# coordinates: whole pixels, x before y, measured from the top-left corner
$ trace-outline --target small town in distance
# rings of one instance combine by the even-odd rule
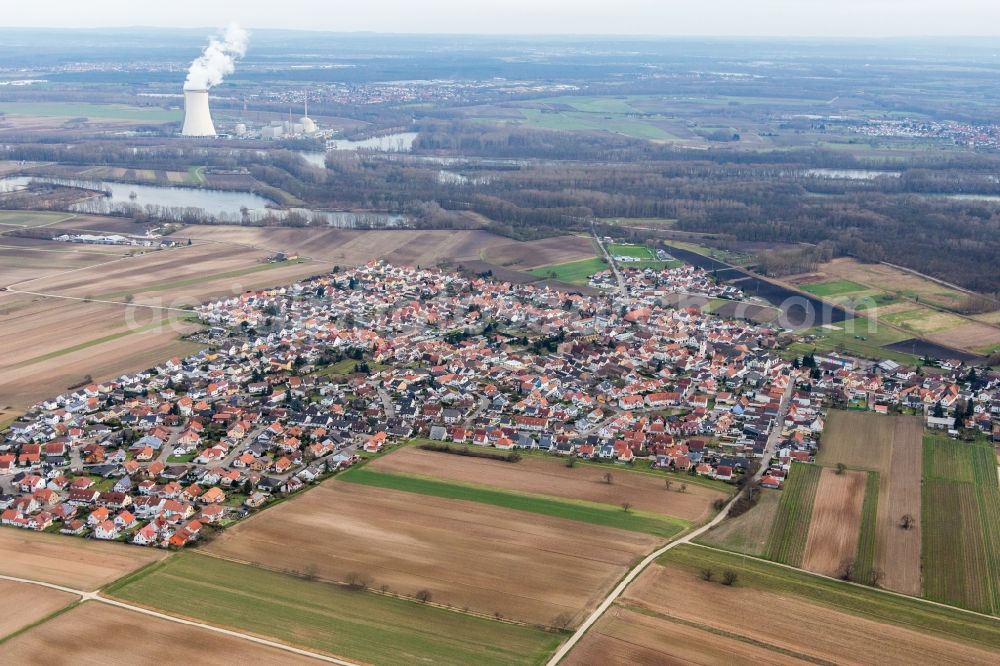
[[[66,27],[1,27],[0,162],[0,587],[0,662],[7,664],[484,664],[995,664],[1000,650],[1000,168],[995,100],[980,92],[992,79],[993,37],[954,37],[948,18],[929,19],[921,6],[869,36],[794,37],[795,29],[855,32],[826,8],[795,9],[789,36],[761,39],[771,9],[718,0],[720,28],[739,15],[735,36],[705,38],[682,25],[706,9],[642,7],[646,25],[673,25],[677,36],[639,37],[631,12],[581,9],[572,25],[511,36],[488,6],[444,13],[435,1],[399,32],[390,11],[375,25],[361,22],[381,1],[333,17],[294,0],[265,26],[249,0],[236,17],[210,6],[198,20],[223,26],[214,31],[131,7],[129,27],[107,27],[66,4]]]

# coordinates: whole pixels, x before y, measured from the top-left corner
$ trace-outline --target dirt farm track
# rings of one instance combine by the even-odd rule
[[[43,664],[55,666],[111,666],[154,665],[166,663],[236,666],[247,664],[318,664],[316,660],[199,628],[183,625],[95,602],[87,602],[0,645],[0,656],[5,664]]]
[[[945,638],[873,620],[811,603],[804,598],[742,586],[728,587],[700,580],[695,571],[656,564],[642,574],[628,589],[617,607],[637,611],[633,614],[608,614],[587,634],[565,663],[577,665],[601,663],[601,657],[635,659],[638,664],[820,663],[905,665],[918,664],[994,664],[997,656],[988,650]],[[664,640],[665,636],[676,636],[678,640]],[[698,641],[697,648],[692,650],[692,641]]]

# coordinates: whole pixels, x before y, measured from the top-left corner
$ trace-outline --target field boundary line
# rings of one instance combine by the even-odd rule
[[[168,306],[162,306],[135,302],[129,303],[123,301],[107,300],[84,297],[78,297],[39,292],[21,290],[10,287],[7,287],[2,290],[10,293],[30,295],[58,299],[80,301],[91,303],[96,303],[117,305],[167,311],[181,312],[189,314],[194,314],[193,310]]]
[[[103,596],[100,591],[85,591],[52,583],[0,574],[0,580],[36,585],[76,595],[81,598],[69,606],[75,607],[89,601],[106,604],[183,625],[191,626],[289,652],[340,666],[360,666],[359,664],[303,649],[279,642],[205,623],[195,621]],[[149,567],[145,567],[139,571],[145,571]],[[45,619],[50,619],[57,614],[54,614]]]
[[[875,592],[963,613],[989,620],[996,623],[1000,623],[1000,617],[979,612],[947,604],[922,597],[913,596],[879,587],[872,586],[831,576],[800,568],[790,565],[737,551],[733,551],[699,543],[691,542],[693,546],[726,554],[733,555],[784,568],[811,576],[868,590]]]
[[[500,623],[531,628],[538,628],[544,625],[521,621],[506,617],[498,618],[494,615],[472,610],[468,610],[431,601],[423,602],[418,600],[414,597],[373,587],[369,587],[359,591],[363,593],[369,593],[452,612],[462,615],[474,617]],[[349,583],[317,576],[309,578],[301,574],[283,569],[202,550],[192,550],[196,554],[273,573],[285,575],[304,580],[347,588],[351,587]],[[551,631],[551,627],[544,628]]]

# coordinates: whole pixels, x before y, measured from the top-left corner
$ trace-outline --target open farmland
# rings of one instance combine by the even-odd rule
[[[78,600],[78,595],[32,584],[0,580],[0,596],[3,600],[4,606],[9,611],[0,616],[0,640],[40,620]],[[0,646],[0,654],[4,653],[4,648]]]
[[[562,663],[569,665],[588,666],[595,664],[626,664],[640,666],[661,666],[665,664],[701,664],[715,666],[726,666],[737,662],[774,665],[802,664],[801,660],[774,650],[771,646],[761,645],[700,627],[696,624],[648,613],[644,608],[641,612],[616,604],[607,611]]]
[[[965,297],[964,293],[915,274],[882,263],[863,263],[850,258],[837,258],[818,267],[817,271],[810,276],[811,280],[843,281],[858,284],[865,288],[908,299],[914,299],[947,308],[952,308],[961,304]]]
[[[176,355],[183,356],[198,349],[199,345],[177,339],[180,334],[196,330],[200,327],[188,320],[189,315],[143,308],[129,309],[122,305],[97,303],[42,297],[7,292],[0,295],[0,330],[9,346],[7,352],[0,361],[0,406],[11,405],[24,409],[37,401],[59,393],[80,382],[88,375],[99,381],[116,377],[124,372],[144,369]]]
[[[595,245],[589,237],[572,235],[545,239],[529,242],[510,241],[494,243],[483,251],[482,260],[508,268],[523,270],[595,258]]]
[[[393,473],[415,475],[569,499],[583,500],[611,505],[617,509],[624,502],[629,502],[634,510],[661,514],[697,523],[708,519],[713,513],[712,502],[727,497],[724,493],[691,483],[685,493],[665,489],[663,476],[620,469],[613,470],[613,484],[602,481],[604,471],[599,467],[580,465],[569,469],[562,460],[528,457],[515,464],[505,462],[433,452],[411,447],[406,447],[370,463],[367,468]]]
[[[333,480],[229,529],[208,547],[210,553],[281,570],[314,570],[321,579],[344,582],[353,572],[369,576],[375,587],[386,585],[390,591],[410,595],[423,588],[431,591],[436,602],[533,623],[549,624],[560,614],[579,621],[638,557],[651,550],[658,540],[647,535],[468,502],[436,498]]]
[[[96,602],[87,602],[7,641],[0,648],[6,664],[24,664],[122,666],[162,664],[166,658],[175,663],[206,663],[236,666],[249,663],[316,664],[314,659],[202,629],[165,620]]]
[[[880,476],[878,472],[868,471],[866,475],[866,479],[859,531],[854,570],[854,580],[867,584],[875,584],[878,574],[875,569],[875,550],[877,526],[877,513]]]
[[[810,528],[816,494],[822,468],[815,465],[800,463],[793,463],[787,480],[784,485],[776,516],[768,540],[767,557],[776,561],[796,566],[801,564]]]
[[[776,517],[782,491],[762,489],[759,499],[752,509],[734,518],[729,518],[716,526],[698,538],[696,542],[715,547],[760,557],[764,555],[767,549],[767,541]]]
[[[840,475],[830,468],[824,468],[821,473],[817,489],[807,538],[802,559],[802,568],[828,575],[836,575],[844,570],[845,565],[855,559],[865,493],[867,474],[862,471],[846,471]]]
[[[27,228],[52,225],[73,218],[72,214],[59,212],[37,211],[9,211],[5,210],[0,212],[0,232],[4,231],[6,226],[23,228]]]
[[[881,472],[888,472],[891,454],[894,430],[894,422],[893,418],[866,412],[835,410],[829,410],[817,458],[817,463],[828,466],[834,466],[840,462],[850,468],[869,469]]]
[[[536,664],[554,648],[560,636],[539,629],[510,624],[395,597],[254,568],[247,565],[190,553],[185,553],[110,587],[107,594],[132,602],[310,649],[367,663],[385,665],[431,661],[442,664]]]
[[[531,270],[530,274],[542,278],[550,278],[576,284],[588,284],[590,276],[609,269],[606,262],[598,258],[584,260],[538,267]]]
[[[96,104],[69,102],[5,102],[0,105],[0,113],[23,116],[69,118],[86,117],[91,120],[127,121],[137,123],[163,123],[181,121],[182,115],[181,111],[164,109],[159,107],[145,107],[116,104]]]
[[[133,571],[165,557],[167,553],[154,549],[137,548],[121,544],[71,538],[56,534],[36,533],[25,530],[2,528],[0,532],[0,574],[43,581],[83,590],[93,590]]]
[[[383,473],[369,468],[349,470],[340,477],[343,481],[385,489],[402,491],[444,499],[466,501],[594,525],[643,533],[666,539],[672,537],[690,527],[689,522],[660,514],[638,511],[620,506],[579,500],[562,499],[546,495],[510,491],[481,485],[441,481],[436,479],[411,475]]]
[[[888,473],[880,475],[876,544],[876,568],[885,573],[880,584],[888,589],[906,594],[919,595],[921,591],[921,482],[922,454],[921,441],[923,426],[922,419],[918,417],[893,417],[893,437]],[[914,522],[909,530],[900,527],[903,516],[913,516]]]
[[[1000,490],[997,485],[996,462],[992,449],[987,445],[956,442],[935,434],[924,437],[923,530],[923,552],[924,594],[929,598],[987,613],[1000,614]]]
[[[938,663],[991,664],[1000,645],[1000,621],[989,619],[808,574],[743,556],[694,546],[680,546],[663,555],[632,584],[608,614],[603,617],[570,655],[569,663],[613,663],[620,657],[630,663],[688,663],[705,664],[810,662],[815,663],[893,664]],[[716,582],[723,571],[733,571],[738,579],[732,587]],[[702,581],[699,572],[707,567],[717,576],[714,582]],[[595,658],[605,654],[612,658],[607,662]],[[678,641],[663,638],[677,635]]]

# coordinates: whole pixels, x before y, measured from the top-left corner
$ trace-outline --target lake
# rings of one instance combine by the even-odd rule
[[[91,214],[129,214],[130,209],[148,212],[164,219],[181,219],[185,211],[198,210],[220,222],[235,223],[258,222],[267,218],[283,219],[292,213],[302,215],[312,225],[354,228],[361,226],[382,228],[405,226],[405,216],[380,213],[294,209],[288,210],[277,208],[275,202],[251,192],[239,192],[183,187],[171,187],[123,183],[100,180],[84,180],[21,176],[0,179],[0,191],[9,191],[26,187],[31,181],[104,192],[106,196],[94,197],[70,206],[73,211]]]

